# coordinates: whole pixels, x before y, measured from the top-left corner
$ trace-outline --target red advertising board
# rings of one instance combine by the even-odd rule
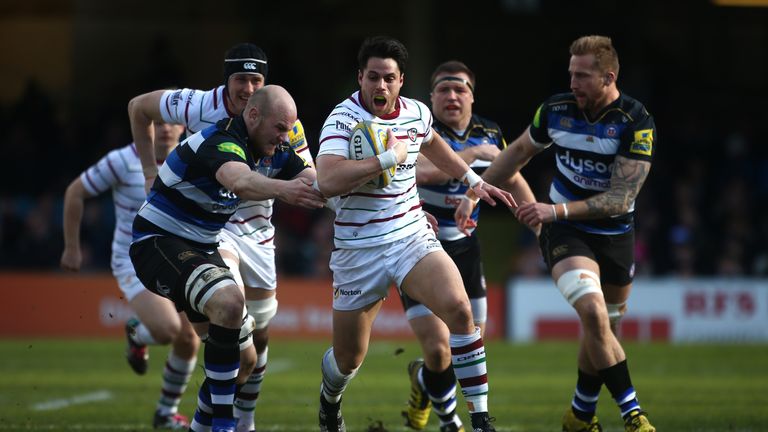
[[[0,286],[4,299],[0,304],[0,337],[123,337],[123,322],[133,314],[110,274],[91,275],[54,273],[0,273]],[[279,312],[270,325],[270,334],[275,337],[330,339],[332,322],[331,304],[332,298],[332,285],[330,280],[304,279],[280,277],[278,281]],[[413,337],[393,286],[374,325],[373,337],[408,338]],[[502,337],[505,326],[502,290],[498,287],[489,287],[487,338]]]

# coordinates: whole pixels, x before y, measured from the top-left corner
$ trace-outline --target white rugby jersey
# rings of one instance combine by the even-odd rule
[[[129,248],[132,240],[132,226],[135,215],[145,200],[144,179],[141,163],[134,145],[130,145],[111,151],[97,162],[82,173],[79,177],[89,195],[96,196],[112,189],[116,221],[112,245],[112,251],[111,266],[114,273],[126,266],[130,266]]]
[[[232,112],[225,94],[225,85],[206,91],[186,88],[164,92],[160,100],[160,111],[165,122],[185,125],[189,135],[196,133],[222,119],[241,114]],[[262,244],[272,244],[275,234],[275,230],[271,222],[273,211],[274,199],[259,201],[244,201],[236,212],[231,218],[224,228],[238,236],[247,238]],[[296,153],[311,165],[314,165],[313,161],[305,135],[302,123],[298,119],[289,133],[290,145]]]
[[[346,195],[341,196],[336,204],[336,212],[334,240],[337,248],[364,248],[388,243],[411,235],[421,228],[421,224],[427,223],[421,205],[415,181],[416,162],[422,142],[432,140],[432,114],[425,104],[413,99],[399,97],[394,112],[383,117],[376,117],[367,110],[360,98],[359,91],[336,106],[326,120],[321,131],[319,156],[324,154],[342,156],[349,159],[349,141],[353,127],[360,121],[371,120],[391,128],[398,139],[406,141],[409,145],[407,159],[398,166],[392,182],[386,188],[378,189],[365,185]]]

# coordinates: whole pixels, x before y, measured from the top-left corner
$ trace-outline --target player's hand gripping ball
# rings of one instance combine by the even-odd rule
[[[387,151],[387,132],[388,128],[372,121],[367,120],[359,123],[353,128],[349,143],[349,151],[350,159],[361,160],[377,156]],[[365,185],[375,188],[383,188],[390,184],[396,172],[396,165],[390,168],[382,170],[381,174],[367,183]]]

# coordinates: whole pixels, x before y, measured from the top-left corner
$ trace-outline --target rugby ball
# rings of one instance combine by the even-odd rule
[[[387,132],[388,128],[372,121],[361,121],[353,128],[349,143],[349,151],[350,159],[361,160],[376,156],[387,151]],[[382,170],[381,174],[365,184],[375,188],[383,188],[389,185],[396,172],[396,166]]]

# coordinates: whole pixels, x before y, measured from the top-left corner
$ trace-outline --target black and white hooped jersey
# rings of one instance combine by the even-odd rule
[[[445,241],[452,241],[467,237],[457,228],[453,215],[462,197],[469,187],[457,179],[452,179],[442,184],[428,185],[421,185],[417,188],[424,203],[424,210],[432,214],[437,219],[440,228],[437,235],[438,239]],[[432,126],[450,146],[456,152],[484,144],[493,144],[502,150],[507,146],[500,128],[496,123],[473,114],[467,128],[461,135],[436,119]],[[477,159],[469,165],[480,176],[492,162]],[[474,221],[478,221],[480,206],[476,206],[471,216]]]
[[[655,150],[656,132],[653,118],[640,102],[622,93],[619,98],[603,109],[595,119],[589,119],[585,113],[579,109],[572,93],[553,95],[539,107],[530,126],[530,135],[534,144],[540,147],[547,147],[554,142],[554,156],[557,169],[550,188],[549,197],[552,203],[561,203],[586,199],[609,189],[613,165],[616,156],[651,162]],[[557,221],[587,232],[602,234],[621,234],[633,229],[634,201],[628,213],[598,220],[568,221]]]
[[[222,85],[207,91],[188,88],[165,91],[162,95],[159,104],[159,108],[164,121],[168,123],[181,124],[185,126],[189,135],[196,133],[210,126],[223,119],[238,116],[232,110],[227,99],[225,86]],[[274,206],[274,200],[249,201],[241,204],[239,208],[226,225],[225,229],[237,236],[261,244],[272,245],[275,235],[275,229],[271,222]],[[288,133],[289,143],[296,153],[311,165],[313,161],[301,121],[297,119],[293,127]]]
[[[291,179],[310,166],[291,149],[278,148],[273,156],[255,160],[247,144],[247,131],[242,117],[221,120],[214,126],[204,129],[185,140],[170,153],[160,170],[145,203],[139,211],[133,226],[133,238],[134,242],[153,235],[173,235],[202,244],[216,244],[218,234],[241,204],[241,199],[218,182],[215,174],[224,163],[234,161],[246,163],[252,170],[269,177],[285,180]]]

